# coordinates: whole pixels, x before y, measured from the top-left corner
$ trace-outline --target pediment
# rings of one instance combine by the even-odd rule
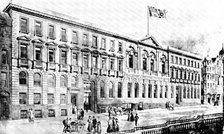
[[[58,46],[58,44],[52,41],[51,42],[47,42],[46,45],[51,46],[56,46],[54,47]]]
[[[64,43],[65,44],[61,44],[60,43],[59,48],[64,48],[68,49],[70,47],[68,45]]]
[[[97,50],[93,50],[92,52],[91,50],[91,53],[95,54],[99,54],[101,53]]]
[[[79,47],[75,46],[73,47],[72,47],[69,49],[79,51],[81,49]]]
[[[40,39],[33,39],[32,42],[33,43],[43,44],[45,42],[43,40],[39,38]]]
[[[101,55],[103,55],[107,56],[108,54],[106,52],[102,52]]]
[[[29,37],[25,36],[20,36],[16,38],[17,40],[30,41],[31,39]]]
[[[153,46],[158,47],[159,45],[159,44],[153,36],[149,36],[147,37],[146,37],[140,40],[140,42],[142,42],[151,46]]]
[[[90,52],[90,49],[86,48],[80,50],[83,52]]]

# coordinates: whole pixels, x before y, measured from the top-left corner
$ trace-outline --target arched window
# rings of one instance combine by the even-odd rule
[[[67,80],[65,76],[63,75],[61,75],[60,80],[61,80],[60,83],[61,81],[60,86],[63,87],[67,87]]]
[[[7,64],[7,51],[3,49],[2,52],[2,58],[1,63],[3,64]]]
[[[148,84],[148,98],[152,98],[152,84]]]
[[[109,85],[109,97],[112,98],[114,97],[114,86],[112,82],[110,82]]]
[[[131,54],[129,54],[129,68],[133,68],[133,55]]]
[[[128,83],[128,92],[127,93],[129,99],[131,96],[132,83]]]
[[[55,87],[55,76],[51,74],[49,75],[48,76],[48,86],[51,87]]]
[[[101,98],[105,98],[105,88],[104,90],[105,86],[105,85],[103,81],[101,81],[100,84],[100,96]]]
[[[146,88],[144,83],[142,86],[142,97],[145,98],[145,92]]]
[[[78,81],[77,77],[74,77],[74,75],[71,79],[71,86],[73,87],[77,87],[77,83]]]
[[[188,86],[187,94],[187,98],[190,98],[190,88]]]
[[[34,76],[34,86],[41,86],[41,75],[39,73],[35,73]]]
[[[122,96],[122,83],[120,82],[118,82],[118,98],[121,98]]]
[[[154,60],[155,59],[151,59],[150,66],[150,71],[153,72],[154,72],[154,63],[155,65]]]
[[[23,71],[22,70],[19,74],[19,84],[24,85],[28,84],[27,83],[27,74]]]
[[[157,85],[154,85],[154,98],[157,98]]]
[[[143,70],[147,70],[147,58],[144,57],[143,60],[143,64],[142,62],[143,66]]]
[[[135,98],[139,97],[139,84],[137,83],[135,83]]]
[[[165,74],[166,72],[166,68],[165,61],[162,61],[162,74]]]

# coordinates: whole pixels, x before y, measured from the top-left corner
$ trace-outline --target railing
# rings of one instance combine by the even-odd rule
[[[118,134],[129,133],[154,134],[173,134],[185,132],[185,133],[188,131],[200,132],[204,130],[206,128],[210,128],[207,126],[212,125],[213,127],[215,123],[216,125],[215,126],[222,130],[223,126],[223,113],[215,113],[217,114],[201,115],[200,115],[195,118],[184,119],[178,120],[169,121],[165,122],[167,123],[148,126],[134,127],[133,129],[127,130],[123,130],[118,132],[112,133],[109,134]]]

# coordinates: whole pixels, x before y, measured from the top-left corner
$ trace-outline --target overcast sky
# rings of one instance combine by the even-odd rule
[[[48,9],[72,16],[81,20],[87,21],[98,25],[102,28],[124,35],[139,39],[145,37],[147,30],[147,6],[153,6],[160,9],[167,9],[167,19],[150,18],[149,21],[150,34],[154,36],[158,42],[164,45],[168,45],[167,41],[176,41],[194,40],[198,46],[193,49],[195,49],[203,55],[201,56],[206,56],[209,49],[210,56],[216,56],[222,47],[222,43],[224,43],[224,1],[222,0],[153,0],[12,0],[12,2],[24,6],[36,9],[40,9],[43,8]],[[0,0],[0,8],[3,9],[11,0]]]

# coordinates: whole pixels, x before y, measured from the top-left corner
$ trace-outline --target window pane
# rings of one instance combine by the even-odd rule
[[[49,62],[54,62],[54,50],[49,50]]]
[[[50,39],[54,39],[54,26],[50,25],[49,26],[49,37]]]
[[[41,104],[41,94],[37,93],[34,93],[34,104]]]
[[[21,58],[27,58],[27,46],[25,45],[20,45],[20,52],[21,50],[20,54]]]
[[[93,68],[97,68],[97,57],[92,57],[92,66]]]
[[[42,35],[41,28],[41,22],[38,22],[38,20],[35,24],[35,32],[37,36],[41,36]]]
[[[26,102],[27,98],[26,93],[19,93],[19,103],[22,104],[26,104]]]
[[[62,27],[61,32],[61,40],[63,41],[67,41],[66,29],[63,29]]]
[[[19,83],[22,84],[27,84],[26,80],[27,78],[26,77],[26,73],[24,72],[20,72],[19,75]]]
[[[73,31],[72,34],[72,42],[74,43],[78,43],[78,36],[77,32]]]
[[[73,58],[72,56],[73,64],[74,65],[78,65],[78,54],[77,53],[73,53]]]
[[[93,36],[92,41],[92,45],[93,47],[97,47],[97,37],[95,36]]]
[[[102,69],[106,69],[106,58],[102,58]]]
[[[34,75],[34,85],[36,86],[40,86],[41,84],[41,78],[40,74],[36,73]]]
[[[20,23],[20,32],[25,33],[29,32],[28,31],[28,20],[24,18],[21,18]]]
[[[60,97],[60,104],[65,104],[66,103],[66,99],[65,94],[61,94]]]
[[[35,57],[36,55],[36,60],[41,60],[41,48],[37,47],[35,49],[35,55],[36,53]]]
[[[88,55],[84,55],[83,57],[84,63],[84,67],[86,67],[87,69],[88,65]]]
[[[54,104],[54,94],[48,94],[48,104]]]
[[[67,64],[67,60],[65,59],[67,59],[67,55],[66,51],[61,51],[61,64]]]
[[[87,45],[87,34],[84,34],[83,37],[83,45]]]
[[[101,43],[101,48],[106,49],[106,39],[102,38]]]

